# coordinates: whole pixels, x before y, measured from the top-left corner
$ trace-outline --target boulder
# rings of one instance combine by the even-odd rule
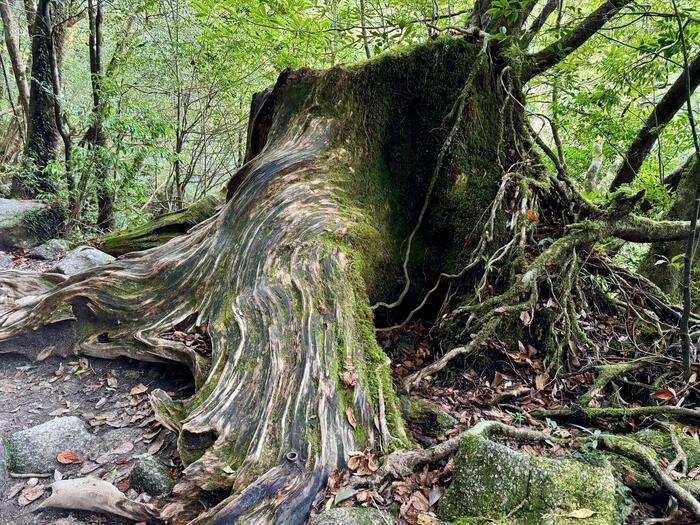
[[[481,518],[517,525],[615,525],[622,522],[618,496],[618,486],[609,463],[604,461],[598,466],[571,459],[549,458],[515,451],[505,446],[480,436],[466,435],[461,442],[455,463],[453,480],[440,503],[439,510],[440,517],[447,520],[462,520],[466,522],[470,519]]]
[[[80,246],[67,253],[65,257],[58,262],[54,267],[49,270],[52,273],[58,273],[70,276],[87,270],[107,264],[115,259],[114,257],[90,246]]]
[[[51,260],[65,255],[69,249],[69,245],[68,241],[61,239],[52,239],[44,243],[31,249],[27,254],[28,257],[40,260]]]
[[[76,453],[79,459],[84,460],[95,451],[99,443],[99,438],[90,433],[86,424],[80,418],[73,416],[56,418],[44,423],[12,434],[5,442],[5,447],[9,454],[8,465],[11,471],[19,473],[42,473],[51,472],[60,465],[56,458],[58,454],[66,450],[70,450]]]
[[[391,525],[397,522],[389,513],[370,507],[337,507],[312,517],[307,521],[308,525]]]
[[[49,204],[38,200],[17,200],[0,198],[0,250],[12,250],[22,248],[30,248],[38,245],[48,240],[59,236],[64,229],[66,217],[65,211],[61,206]]]
[[[169,468],[152,455],[145,454],[137,457],[131,476],[131,486],[137,490],[155,496],[167,495],[171,492],[176,480],[171,478]]]

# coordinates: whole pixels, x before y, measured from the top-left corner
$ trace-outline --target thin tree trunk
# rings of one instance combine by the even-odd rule
[[[4,29],[4,34],[6,46],[10,59],[15,80],[19,96],[19,101],[22,108],[22,117],[24,121],[25,128],[26,130],[28,125],[30,90],[25,76],[26,66],[22,59],[13,16],[10,4],[5,1],[0,2],[0,14]]]
[[[58,60],[55,47],[53,41],[53,28],[49,18],[48,20],[49,41],[49,57],[51,69],[51,80],[53,100],[53,109],[56,128],[63,141],[64,149],[64,156],[66,187],[68,192],[69,210],[71,217],[76,217],[75,211],[77,208],[74,184],[72,153],[72,139],[64,121],[65,117],[61,104],[61,89]],[[68,227],[68,232],[74,224],[74,221],[70,221]]]
[[[93,102],[93,118],[91,138],[95,156],[95,175],[97,183],[97,196],[98,208],[97,227],[103,231],[110,231],[113,227],[113,195],[108,178],[108,171],[104,162],[104,157],[106,145],[106,138],[103,125],[104,119],[104,105],[103,96],[104,74],[102,64],[102,11],[101,0],[88,0],[88,12],[90,29],[89,44],[91,81]]]

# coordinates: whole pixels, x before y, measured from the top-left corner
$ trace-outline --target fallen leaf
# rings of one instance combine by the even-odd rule
[[[349,423],[352,427],[354,429],[358,428],[357,427],[357,421],[354,414],[352,407],[347,407],[346,410],[346,415]]]
[[[528,326],[530,325],[532,320],[530,314],[527,310],[523,310],[520,314],[520,319],[524,326]]]
[[[595,515],[595,511],[587,508],[581,508],[583,509],[578,509],[571,512],[563,516],[567,518],[582,519],[586,519],[591,517]]]
[[[130,393],[131,396],[141,394],[147,391],[148,387],[140,383],[140,384],[137,385],[131,388]]]
[[[537,222],[539,221],[539,217],[535,214],[533,210],[529,209],[525,210],[525,214],[528,219],[529,220],[533,222]]]
[[[538,391],[542,391],[545,387],[548,379],[548,375],[545,371],[544,373],[538,374],[535,378],[535,386]]]
[[[45,490],[45,485],[36,485],[25,488],[20,494],[18,501],[19,506],[25,506],[34,501],[38,499],[44,494]]]
[[[333,504],[336,505],[343,501],[351,498],[356,495],[359,491],[358,490],[346,487],[336,494]]]
[[[666,401],[670,400],[676,397],[676,392],[671,388],[663,388],[658,390],[651,395],[657,398]]]
[[[59,463],[64,464],[78,464],[82,462],[75,452],[70,450],[66,450],[59,453],[56,458]]]
[[[416,517],[416,521],[417,525],[431,525],[439,523],[440,520],[436,517],[428,514],[419,513]]]

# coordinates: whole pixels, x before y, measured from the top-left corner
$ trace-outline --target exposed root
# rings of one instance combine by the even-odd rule
[[[700,502],[687,490],[682,487],[671,478],[656,462],[653,458],[653,452],[646,447],[628,438],[612,436],[605,436],[601,441],[601,448],[628,458],[640,464],[663,489],[677,499],[677,501],[693,513],[696,518],[700,519]]]
[[[487,437],[493,435],[498,435],[519,440],[535,442],[550,440],[557,440],[550,435],[530,429],[513,427],[499,422],[491,421],[481,421],[474,427],[428,449],[416,450],[402,450],[396,451],[387,456],[378,470],[373,476],[356,477],[351,480],[351,486],[356,488],[372,486],[378,486],[388,479],[401,479],[409,477],[417,467],[427,464],[434,463],[450,456],[456,452],[464,436],[469,435]]]
[[[700,420],[700,410],[673,406],[643,406],[641,407],[615,408],[616,407],[606,408],[582,407],[542,410],[536,410],[529,413],[532,416],[539,419],[551,418],[549,419],[564,418],[568,418],[590,420],[597,418],[622,418],[640,416],[656,416],[661,415]]]

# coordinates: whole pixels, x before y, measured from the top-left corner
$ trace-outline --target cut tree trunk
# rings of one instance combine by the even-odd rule
[[[304,523],[315,497],[331,471],[345,464],[349,452],[371,446],[386,451],[408,444],[388,360],[376,341],[370,301],[395,299],[400,289],[405,240],[423,215],[407,265],[411,278],[409,300],[444,272],[457,269],[478,240],[471,237],[501,186],[501,165],[520,155],[512,137],[525,135],[522,113],[509,100],[520,95],[517,70],[508,96],[500,90],[505,78],[488,61],[482,36],[437,40],[404,54],[389,56],[352,68],[336,67],[324,73],[310,70],[285,71],[252,118],[250,159],[229,184],[227,201],[214,216],[160,247],[127,255],[104,267],[61,280],[0,273],[9,298],[0,308],[0,352],[14,351],[37,329],[59,320],[75,341],[75,351],[93,356],[181,362],[192,370],[197,390],[191,399],[175,402],[160,390],[150,396],[160,420],[179,434],[178,449],[186,468],[164,517],[201,523]],[[211,357],[165,336],[173,330],[205,330],[211,340]],[[200,507],[203,491],[229,490],[231,495],[209,510]]]

